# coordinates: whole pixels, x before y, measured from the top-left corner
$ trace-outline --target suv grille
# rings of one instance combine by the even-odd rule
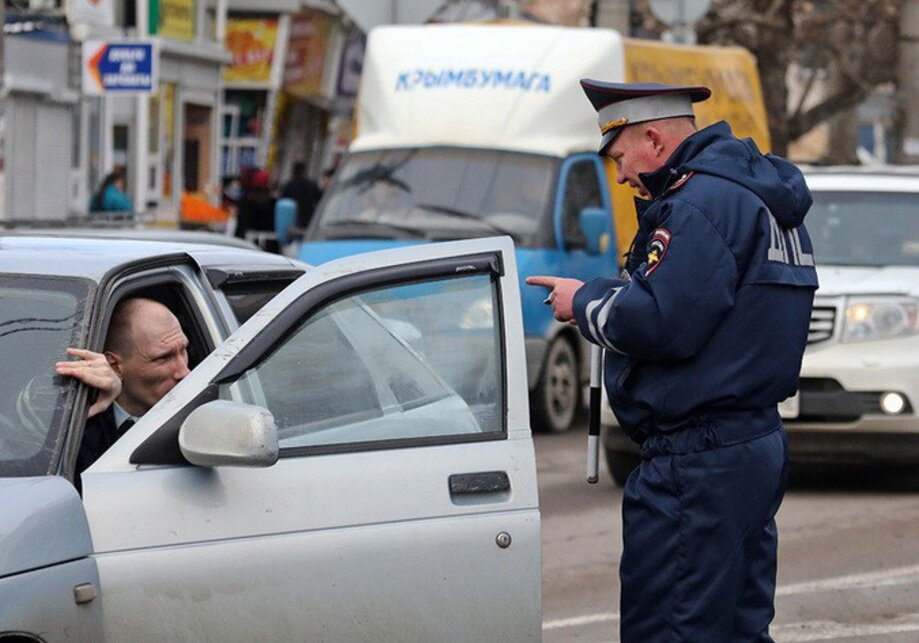
[[[808,335],[808,343],[811,344],[829,339],[833,334],[836,315],[836,309],[832,306],[814,306],[812,310]]]

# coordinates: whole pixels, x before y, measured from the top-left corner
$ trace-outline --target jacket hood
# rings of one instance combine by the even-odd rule
[[[749,189],[762,199],[780,225],[786,228],[799,227],[812,203],[812,199],[801,172],[795,165],[780,157],[761,153],[752,139],[736,139],[727,123],[722,121],[699,131],[683,141],[664,166],[654,172],[641,175],[644,184],[655,197],[665,192],[671,183],[688,172],[713,175],[735,182]]]

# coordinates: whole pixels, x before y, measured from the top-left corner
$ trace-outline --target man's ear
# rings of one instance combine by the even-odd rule
[[[122,368],[122,359],[118,354],[111,351],[105,351],[104,355],[107,361],[112,369],[119,378],[123,377]]]
[[[662,131],[653,125],[649,125],[645,131],[645,137],[651,146],[655,156],[659,157],[665,152],[664,135]]]

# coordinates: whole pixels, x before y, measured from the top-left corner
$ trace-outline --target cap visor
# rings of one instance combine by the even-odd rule
[[[610,131],[602,137],[599,149],[597,153],[599,156],[604,157],[609,146],[620,132],[624,128],[620,127]]]

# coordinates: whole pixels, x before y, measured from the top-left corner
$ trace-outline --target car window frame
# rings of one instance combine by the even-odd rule
[[[184,420],[200,405],[219,398],[219,386],[238,382],[246,372],[257,366],[277,348],[292,336],[313,316],[334,302],[372,290],[403,285],[483,274],[489,274],[497,303],[494,319],[498,325],[497,338],[500,348],[500,383],[502,390],[500,430],[488,432],[311,446],[291,447],[281,450],[279,458],[290,458],[329,454],[399,449],[503,440],[509,439],[508,408],[509,385],[507,357],[507,331],[503,305],[504,297],[501,280],[505,272],[500,252],[485,252],[358,271],[325,281],[304,292],[234,355],[197,395],[176,412],[132,452],[129,459],[131,464],[188,464],[178,449],[178,433]]]
[[[84,345],[96,352],[102,352],[106,334],[114,307],[120,300],[134,292],[155,286],[171,286],[176,287],[200,339],[205,345],[201,347],[205,350],[202,361],[208,357],[223,340],[222,321],[207,296],[202,280],[195,276],[198,267],[195,261],[185,254],[166,255],[121,266],[111,271],[101,280],[89,325],[91,332]],[[76,460],[81,444],[87,418],[90,387],[79,384],[76,404],[72,407],[70,420],[65,439],[66,443],[57,467],[57,473],[72,481],[75,477]]]

